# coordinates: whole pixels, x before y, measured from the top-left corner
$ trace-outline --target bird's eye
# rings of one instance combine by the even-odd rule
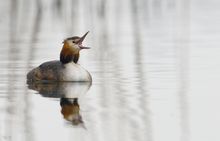
[[[72,43],[77,43],[74,41],[72,41]]]

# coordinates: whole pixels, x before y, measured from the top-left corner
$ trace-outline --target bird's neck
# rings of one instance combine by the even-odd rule
[[[63,48],[62,49],[60,53],[60,61],[64,64],[66,64],[72,62],[77,63],[79,58],[79,51],[73,49],[67,44],[69,43],[64,42]]]

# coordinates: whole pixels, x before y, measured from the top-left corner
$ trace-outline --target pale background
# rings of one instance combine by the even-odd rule
[[[220,136],[220,55],[220,0],[214,0],[0,0],[0,134],[0,141],[73,141],[198,141],[220,141]],[[63,39],[70,36],[81,35],[90,30],[84,44],[93,48],[81,52],[80,64],[90,72],[93,78],[93,83],[88,92],[79,98],[80,112],[84,122],[84,126],[75,126],[68,123],[61,114],[60,99],[43,97],[35,91],[28,89],[26,82],[26,73],[32,68],[46,61],[58,59]]]

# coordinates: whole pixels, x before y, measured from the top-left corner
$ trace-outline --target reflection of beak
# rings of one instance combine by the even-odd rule
[[[86,47],[82,45],[82,43],[85,38],[89,32],[90,31],[87,32],[82,36],[78,42],[78,44],[81,50],[82,49],[90,49],[90,47]]]

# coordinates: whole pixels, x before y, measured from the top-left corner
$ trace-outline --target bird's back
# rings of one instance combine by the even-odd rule
[[[64,66],[63,65],[60,61],[56,60],[54,61],[49,61],[44,63],[30,71],[27,75],[27,80],[30,81],[47,80],[51,80],[58,81],[60,77],[60,72]]]

